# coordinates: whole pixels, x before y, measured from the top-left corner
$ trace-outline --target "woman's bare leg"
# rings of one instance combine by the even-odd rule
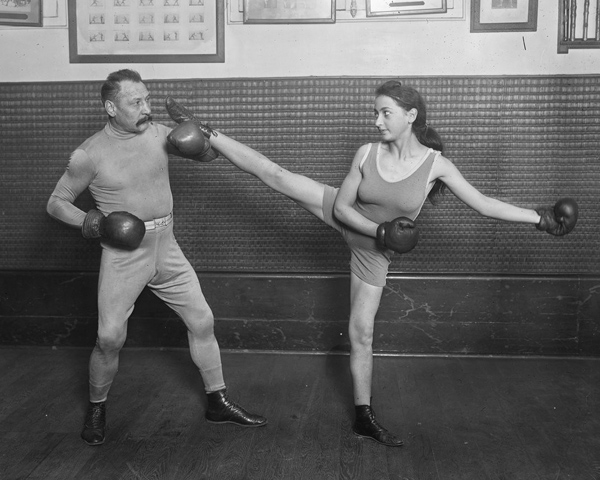
[[[374,319],[379,306],[383,288],[370,285],[362,281],[351,272],[351,306],[349,328],[349,336],[351,345],[350,360],[350,367],[353,380],[354,399],[355,405],[370,405],[371,399],[372,373],[373,367],[373,354],[372,345],[373,341]]]
[[[266,156],[218,131],[218,136],[210,138],[211,145],[232,163],[243,171],[255,176],[265,184],[274,190],[288,197],[323,221],[322,202],[323,204],[324,185],[303,175],[293,173],[283,168],[270,160]]]
[[[399,447],[403,445],[402,441],[382,426],[376,419],[371,404],[373,365],[373,352],[372,347],[375,315],[379,307],[383,288],[367,284],[351,272],[351,307],[349,333],[351,345],[350,362],[350,367],[353,380],[353,386],[355,410],[355,419],[352,429],[356,435],[374,440],[386,446]]]

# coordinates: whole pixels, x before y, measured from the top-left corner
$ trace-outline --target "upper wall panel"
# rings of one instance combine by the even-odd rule
[[[481,217],[448,193],[436,207],[427,203],[420,216],[421,241],[412,253],[394,258],[391,272],[479,274],[597,274],[600,270],[600,203],[600,96],[597,77],[502,77],[408,77],[403,80],[421,91],[428,105],[428,121],[443,137],[446,154],[472,184],[486,195],[529,208],[553,204],[559,197],[572,196],[580,203],[580,220],[573,234],[558,238],[539,232],[531,225],[505,223]],[[382,80],[378,77],[331,78],[288,78],[180,80],[153,80],[146,82],[154,98],[153,115],[156,121],[172,125],[162,105],[166,94],[175,97],[216,128],[253,147],[290,170],[336,187],[340,185],[360,144],[378,140],[373,121],[373,91]],[[97,270],[99,251],[97,243],[83,240],[78,232],[52,221],[45,212],[46,203],[73,150],[107,121],[99,100],[100,82],[0,84],[1,161],[0,192],[0,269]],[[205,165],[173,157],[169,168],[175,203],[175,230],[184,251],[197,271],[260,272],[348,272],[349,252],[338,234],[283,196],[275,193],[222,158]],[[92,204],[85,195],[77,202],[86,211]]]

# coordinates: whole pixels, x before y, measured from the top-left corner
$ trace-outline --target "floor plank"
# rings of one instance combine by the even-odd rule
[[[78,438],[86,406],[88,349],[0,347],[0,379],[3,393],[0,414],[0,478],[9,480],[186,479],[267,480],[274,479],[459,480],[600,480],[600,359],[487,357],[375,357],[373,405],[382,424],[405,439],[404,448],[388,448],[351,434],[354,411],[347,355],[341,354],[319,355],[254,352],[223,352],[224,373],[231,398],[250,410],[268,416],[269,424],[265,428],[245,429],[232,425],[211,425],[204,420],[206,400],[201,379],[186,350],[125,349],[121,355],[120,370],[109,397],[107,441],[102,447],[88,447]]]

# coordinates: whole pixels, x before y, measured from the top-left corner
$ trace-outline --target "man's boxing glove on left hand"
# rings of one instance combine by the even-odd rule
[[[167,139],[177,150],[183,157],[202,162],[207,162],[213,160],[213,156],[207,154],[211,148],[210,144],[201,131],[193,121],[184,121],[176,126],[168,135]]]
[[[131,213],[125,212],[114,212],[105,217],[100,211],[92,209],[88,212],[84,220],[82,227],[82,234],[84,238],[101,238],[114,246],[125,249],[132,250],[136,249],[140,244],[145,234],[145,225],[143,221]]]
[[[544,231],[552,235],[561,236],[568,234],[575,227],[578,217],[578,205],[575,200],[568,198],[564,198],[557,201],[554,207],[542,207],[536,210],[541,217],[539,223],[535,226],[539,230]]]
[[[389,222],[385,222],[379,225],[377,229],[376,243],[379,248],[392,250],[398,253],[406,253],[413,249],[418,243],[419,232],[413,220],[406,217],[399,217]]]
[[[213,136],[217,137],[217,132],[213,131],[209,126],[203,123],[188,109],[177,102],[171,97],[167,96],[165,100],[166,109],[172,120],[179,124],[189,121],[193,122],[202,132],[206,138],[207,148],[206,152],[202,158],[196,159],[203,162],[209,162],[215,159],[219,156],[219,153],[210,146],[210,138]]]

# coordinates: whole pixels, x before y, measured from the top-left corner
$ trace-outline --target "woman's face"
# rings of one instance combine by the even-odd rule
[[[416,110],[412,109],[408,111],[398,105],[394,99],[384,95],[376,97],[374,106],[375,124],[381,135],[383,141],[392,141],[403,136],[412,131],[412,124],[416,117]]]

